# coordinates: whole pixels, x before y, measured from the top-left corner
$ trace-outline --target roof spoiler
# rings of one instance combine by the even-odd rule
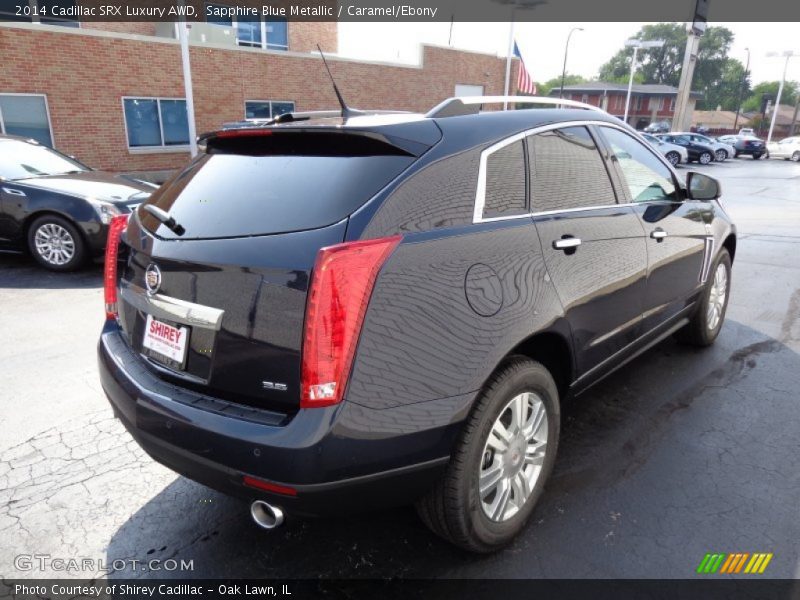
[[[464,97],[452,97],[444,101],[430,110],[425,116],[429,118],[438,118],[477,114],[484,104],[513,103],[546,105],[553,106],[579,108],[605,113],[601,108],[586,103],[565,99],[534,96],[468,96]]]

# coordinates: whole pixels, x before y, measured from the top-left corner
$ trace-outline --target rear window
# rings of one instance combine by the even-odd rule
[[[356,136],[340,136],[314,143],[311,136],[298,136],[295,144],[286,139],[277,144],[274,139],[260,141],[254,137],[222,140],[154,194],[149,202],[167,212],[186,232],[179,236],[141,209],[139,215],[145,228],[166,239],[199,239],[273,234],[320,228],[340,221],[355,211],[413,162],[415,158],[389,145],[366,140],[352,143]]]

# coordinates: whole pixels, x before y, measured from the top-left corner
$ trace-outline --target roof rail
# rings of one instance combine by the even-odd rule
[[[452,97],[444,101],[430,110],[425,116],[431,118],[457,116],[473,114],[477,114],[482,104],[515,103],[536,104],[580,108],[606,113],[599,107],[578,101],[556,98],[533,96],[467,96],[465,97]]]

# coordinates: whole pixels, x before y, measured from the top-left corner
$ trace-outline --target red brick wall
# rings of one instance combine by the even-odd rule
[[[152,36],[156,35],[156,22],[82,22],[80,28],[85,29],[98,30],[119,33],[135,34],[148,36]]]
[[[0,92],[39,93],[47,95],[56,147],[98,168],[129,171],[177,168],[189,158],[186,152],[131,154],[127,147],[121,98],[127,96],[184,97],[179,45],[173,43],[119,39],[67,33],[0,27]],[[271,53],[191,47],[197,133],[217,128],[223,123],[244,118],[244,100],[295,100],[298,111],[338,107],[328,82],[319,57],[300,57]],[[502,94],[505,59],[435,47],[424,47],[424,68],[369,64],[331,59],[331,68],[348,103],[356,107],[424,111],[453,94],[456,83],[484,85],[486,94]]]

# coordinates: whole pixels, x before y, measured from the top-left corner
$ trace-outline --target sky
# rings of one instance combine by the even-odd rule
[[[603,64],[646,23],[542,23],[529,22],[515,24],[515,36],[526,64],[534,79],[542,82],[561,75],[566,38],[571,28],[581,26],[584,30],[573,33],[570,44],[567,67],[567,72],[594,78]],[[362,59],[419,64],[419,44],[423,42],[447,46],[450,33],[450,23],[359,23],[339,22],[339,54]],[[753,83],[781,79],[785,59],[781,57],[767,57],[766,53],[793,50],[800,55],[800,24],[796,23],[710,23],[711,26],[726,26],[734,32],[735,38],[729,55],[745,63],[747,54],[745,48],[750,47],[750,69]],[[451,45],[456,48],[507,56],[509,23],[457,23],[453,24]],[[800,81],[800,56],[789,60],[787,79]]]

